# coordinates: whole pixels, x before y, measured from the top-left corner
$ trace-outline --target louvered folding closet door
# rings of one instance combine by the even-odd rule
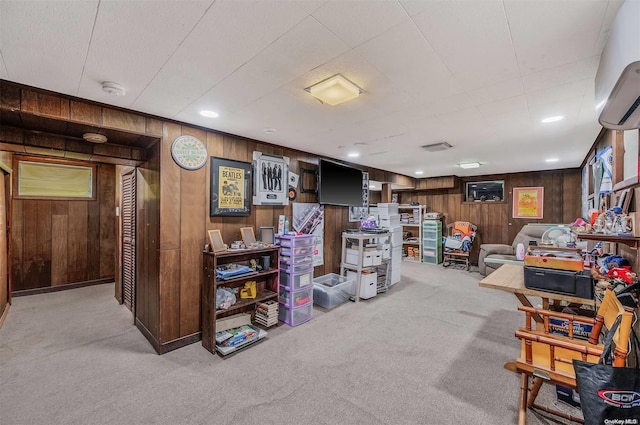
[[[135,235],[136,213],[136,171],[123,176],[122,201],[122,268],[123,302],[133,313],[135,306],[135,282],[136,278],[135,267]]]

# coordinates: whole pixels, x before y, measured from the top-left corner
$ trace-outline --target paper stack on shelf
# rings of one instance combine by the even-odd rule
[[[256,307],[255,316],[255,322],[265,327],[270,327],[278,323],[278,302],[272,300],[268,300],[268,301],[257,303]]]
[[[267,336],[267,332],[249,325],[244,325],[239,327],[216,333],[216,350],[223,355],[226,355],[251,345]]]

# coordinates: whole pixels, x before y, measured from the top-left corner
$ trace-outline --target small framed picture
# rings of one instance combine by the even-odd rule
[[[260,233],[259,231],[260,237],[260,241],[264,243],[273,244],[275,243],[275,230],[273,226],[266,226],[264,227],[260,227]]]
[[[210,246],[210,250],[214,252],[219,252],[224,251],[227,249],[223,241],[220,230],[216,229],[214,230],[209,230],[208,235]]]
[[[253,205],[289,205],[289,158],[287,157],[263,153],[254,150],[253,155],[254,178]]]
[[[251,227],[241,227],[240,230],[242,238],[244,244],[248,247],[256,243],[256,240],[253,228]]]

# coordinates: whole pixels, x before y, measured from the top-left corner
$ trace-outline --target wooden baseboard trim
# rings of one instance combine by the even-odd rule
[[[106,278],[74,283],[69,284],[46,287],[38,288],[16,291],[12,292],[12,296],[16,297],[48,293],[61,291],[71,289],[102,284],[111,283],[115,282],[112,276],[111,278]]]
[[[4,307],[1,315],[0,316],[0,328],[1,328],[8,313],[9,309],[11,305],[9,302],[7,302]]]
[[[157,353],[161,355],[194,343],[201,340],[201,332],[199,332],[162,344],[157,340],[140,320],[136,318],[135,325],[150,343]]]

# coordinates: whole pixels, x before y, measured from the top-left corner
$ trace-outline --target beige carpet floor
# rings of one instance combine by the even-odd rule
[[[0,331],[0,423],[4,425],[71,424],[364,424],[491,425],[516,424],[519,378],[501,366],[518,355],[519,345],[513,332],[524,320],[516,310],[518,303],[513,294],[479,287],[479,273],[414,263],[403,263],[403,280],[385,294],[357,303],[348,302],[328,311],[316,306],[313,320],[297,327],[277,326],[263,342],[226,359],[209,354],[199,342],[159,357],[134,325],[131,313],[114,299],[112,283],[55,293],[16,298]],[[529,425],[564,423],[530,411]],[[539,398],[558,407],[553,387],[545,385]]]

